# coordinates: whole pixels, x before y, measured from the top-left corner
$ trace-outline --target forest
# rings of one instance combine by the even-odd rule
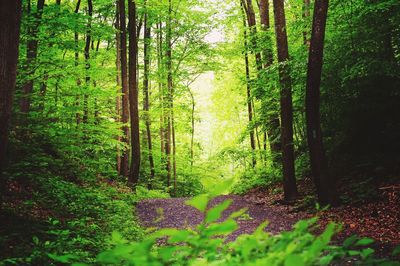
[[[17,0],[0,0],[0,265],[273,265],[292,266],[315,265],[400,265],[400,0]]]

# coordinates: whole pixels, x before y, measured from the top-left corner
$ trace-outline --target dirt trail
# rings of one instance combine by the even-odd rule
[[[239,229],[228,238],[233,239],[242,234],[251,233],[264,221],[268,219],[269,223],[267,230],[272,233],[278,233],[282,231],[290,230],[295,223],[302,218],[299,214],[294,214],[288,213],[277,206],[269,206],[256,204],[251,202],[240,196],[235,195],[219,196],[211,202],[210,207],[232,198],[233,202],[228,209],[224,211],[222,218],[228,217],[231,213],[244,208],[248,209],[247,214],[252,218],[239,220],[238,219]],[[143,201],[137,204],[137,210],[138,216],[143,225],[147,227],[166,228],[182,228],[193,227],[202,221],[203,215],[196,209],[185,204],[185,202],[189,198],[173,198],[171,199],[152,199]]]

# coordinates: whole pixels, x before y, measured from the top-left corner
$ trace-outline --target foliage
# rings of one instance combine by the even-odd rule
[[[234,193],[243,194],[254,188],[261,187],[267,187],[275,184],[280,182],[280,173],[278,169],[274,168],[258,168],[254,169],[250,169],[245,172],[239,177],[237,182],[232,190]]]
[[[247,210],[242,210],[232,214],[224,220],[220,220],[223,211],[232,203],[228,200],[206,210],[210,197],[204,194],[191,199],[187,203],[204,213],[204,221],[195,228],[179,229],[162,229],[152,233],[140,242],[130,242],[119,233],[113,232],[111,240],[112,248],[102,252],[97,256],[97,263],[104,265],[233,265],[329,265],[332,261],[348,256],[358,256],[367,263],[386,262],[382,260],[376,260],[371,257],[372,249],[363,247],[372,243],[372,239],[358,239],[353,237],[345,241],[344,248],[330,245],[331,237],[341,228],[335,224],[329,224],[320,235],[315,235],[309,232],[315,229],[317,219],[304,220],[299,222],[294,226],[294,230],[277,235],[272,235],[264,231],[268,224],[267,222],[263,223],[251,235],[243,235],[231,242],[226,242],[228,236],[238,228],[237,220]],[[61,262],[64,257],[55,260]],[[163,243],[159,246],[159,240]]]

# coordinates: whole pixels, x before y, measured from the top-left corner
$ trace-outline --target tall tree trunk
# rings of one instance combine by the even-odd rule
[[[84,50],[85,64],[85,71],[86,69],[85,76],[86,74],[85,81],[86,86],[85,91],[86,89],[84,96],[84,108],[83,123],[87,123],[88,121],[88,112],[89,114],[88,105],[88,91],[90,86],[90,82],[91,78],[89,74],[90,66],[90,53],[91,37],[91,33],[93,10],[93,5],[92,0],[87,0],[88,9],[87,10],[89,18],[88,17],[88,22],[86,28],[86,41]]]
[[[157,35],[157,63],[158,79],[159,95],[160,107],[161,111],[160,114],[160,127],[159,131],[160,137],[160,142],[161,160],[161,164],[163,164],[163,159],[165,151],[165,142],[164,135],[165,137],[164,128],[165,121],[164,116],[164,94],[163,81],[164,79],[162,73],[162,63],[163,57],[162,59],[163,54],[162,29],[162,22],[160,21],[157,25],[157,30],[158,28]]]
[[[151,63],[150,59],[151,37],[151,26],[149,20],[149,16],[147,8],[147,0],[145,0],[144,4],[146,9],[144,16],[144,69],[143,90],[143,94],[144,98],[143,103],[143,107],[145,119],[147,139],[148,149],[148,156],[150,168],[150,173],[151,181],[148,183],[150,188],[153,181],[155,175],[155,171],[153,155],[152,148],[151,123],[149,110],[150,110],[149,90],[150,88],[149,84],[150,64]]]
[[[266,46],[263,50],[263,65],[264,69],[268,69],[273,63],[273,58],[272,43],[269,36],[269,33],[271,29],[270,25],[269,6],[269,0],[260,0],[260,15],[261,27],[262,31],[266,34],[266,42],[271,45],[270,47]],[[267,125],[266,127],[269,138],[269,143],[271,152],[275,163],[279,163],[281,159],[280,127],[279,114],[272,114],[267,117]],[[270,107],[266,106],[265,102],[263,105],[264,108],[273,109]],[[266,150],[266,146],[264,149]]]
[[[190,160],[191,170],[193,169],[194,161],[194,143],[195,125],[195,99],[193,93],[188,85],[188,89],[191,99],[191,106],[192,104],[191,113],[191,133],[190,152]]]
[[[27,60],[26,64],[28,68],[27,77],[28,75],[28,80],[23,87],[23,93],[22,98],[20,102],[20,109],[21,113],[27,114],[29,112],[31,103],[31,94],[33,90],[34,83],[33,78],[35,71],[35,66],[37,57],[38,49],[38,34],[42,16],[45,0],[37,0],[37,7],[35,12],[33,16],[35,20],[28,28],[29,39],[27,45]]]
[[[250,144],[252,151],[252,163],[253,169],[256,165],[256,161],[255,152],[256,148],[254,132],[253,125],[253,115],[252,100],[251,96],[250,77],[250,70],[248,52],[248,48],[247,33],[246,28],[247,26],[245,16],[243,11],[242,14],[243,18],[244,34],[244,54],[245,64],[246,80],[247,102],[248,115],[250,130],[249,128]]]
[[[74,56],[74,63],[75,67],[78,67],[79,63],[79,34],[77,30],[78,29],[75,29],[74,36],[75,51]],[[80,101],[80,99],[79,95],[76,95],[75,103],[76,109],[79,110]],[[81,120],[80,113],[79,111],[78,112],[77,110],[75,119],[76,119],[76,124],[79,125]],[[74,13],[76,14],[78,13],[80,8],[81,0],[78,0],[76,5]],[[76,81],[77,86],[79,87],[81,84],[80,78],[78,77]]]
[[[131,142],[131,165],[129,177],[128,182],[131,186],[136,186],[139,180],[140,162],[140,158],[141,154],[140,149],[139,122],[139,113],[138,109],[139,105],[138,100],[137,65],[138,51],[137,33],[136,22],[136,2],[133,0],[128,0],[128,6],[129,22],[128,26],[129,36],[129,104],[130,108]]]
[[[318,195],[318,199],[321,204],[337,204],[337,196],[334,181],[329,174],[326,157],[323,145],[323,139],[320,118],[320,88],[323,60],[323,55],[325,32],[326,23],[328,8],[328,0],[315,0],[313,23],[309,55],[307,76],[306,95],[306,109],[307,131],[307,137],[310,155],[311,168]]]
[[[11,118],[13,101],[15,89],[17,64],[18,60],[19,42],[22,2],[21,0],[2,1],[0,3],[0,84],[0,210],[2,207],[3,197],[6,187],[6,180],[2,173],[6,163],[6,150],[8,142],[9,126]]]
[[[286,201],[291,201],[297,197],[297,189],[295,175],[293,137],[293,115],[291,79],[288,65],[289,57],[285,15],[284,6],[284,0],[273,0],[275,23],[275,30],[277,43],[278,59],[280,65],[279,72],[281,89],[280,90],[281,120],[281,135],[282,151],[284,195]]]
[[[171,184],[171,152],[172,132],[171,125],[172,123],[171,118],[171,114],[173,103],[173,98],[172,91],[173,87],[172,72],[172,25],[171,27],[172,19],[172,0],[169,0],[168,15],[166,26],[166,58],[167,80],[167,87],[166,108],[166,112],[165,117],[166,121],[165,138],[165,150],[166,156],[167,184],[169,188]]]
[[[117,122],[121,122],[121,101],[122,99],[120,93],[121,95],[121,88],[120,90],[121,82],[121,57],[120,32],[118,29],[120,29],[119,14],[118,3],[116,6],[116,17],[115,28],[117,29],[116,33],[116,68],[117,70],[116,81],[118,89],[117,93],[118,93],[117,97],[116,98],[116,120]],[[121,161],[122,161],[120,149],[117,146],[117,151],[116,166],[118,174],[119,175],[121,175]],[[119,143],[123,140],[119,134],[117,138],[118,143]]]
[[[129,103],[128,80],[127,57],[127,42],[126,21],[125,0],[118,0],[120,19],[119,17],[120,35],[120,48],[121,74],[122,96],[122,123],[124,124],[123,129],[123,141],[126,145],[126,147],[129,147],[129,129],[128,125],[129,119]],[[121,174],[126,177],[130,176],[129,175],[129,148],[127,148],[122,152],[121,163]]]

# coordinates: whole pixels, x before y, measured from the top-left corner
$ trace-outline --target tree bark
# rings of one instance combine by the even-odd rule
[[[172,91],[173,87],[172,72],[172,29],[171,25],[172,21],[172,2],[173,1],[169,0],[168,15],[166,26],[166,58],[167,80],[166,110],[165,117],[166,122],[165,137],[165,146],[166,160],[167,180],[167,184],[169,188],[171,185],[171,149],[172,135],[172,131],[171,126],[172,128],[171,114],[173,103],[173,98]]]
[[[76,68],[79,64],[79,35],[76,29],[75,28],[74,37],[75,50],[74,57],[74,64]],[[74,13],[76,14],[78,13],[80,8],[81,0],[78,0],[76,5]],[[79,125],[81,119],[79,110],[78,112],[77,110],[75,120],[76,118],[76,124]],[[80,103],[80,99],[79,95],[76,96],[75,105],[77,109],[78,110]],[[80,78],[78,77],[76,81],[77,86],[79,87],[81,84]]]
[[[155,175],[155,171],[153,155],[152,146],[151,126],[150,113],[149,115],[150,107],[149,92],[150,88],[149,83],[150,65],[151,61],[150,59],[151,37],[151,26],[149,20],[149,16],[147,8],[147,1],[145,0],[144,4],[146,9],[144,16],[144,68],[143,91],[143,97],[144,95],[143,107],[145,119],[147,139],[148,149],[148,156],[150,168],[150,172],[151,182],[149,182],[149,186],[151,189],[151,183],[153,180]]]
[[[249,129],[250,145],[252,150],[252,165],[253,169],[255,167],[257,162],[256,161],[255,152],[256,148],[254,132],[253,125],[252,126],[253,119],[253,115],[252,100],[251,96],[250,77],[250,70],[248,52],[248,48],[247,33],[246,29],[247,25],[246,22],[245,15],[242,8],[243,23],[244,29],[244,54],[245,64],[246,80],[247,102],[249,124],[251,127],[251,129]]]
[[[86,78],[85,76],[86,91],[84,95],[84,102],[83,106],[84,108],[83,123],[87,123],[88,121],[88,112],[89,114],[88,105],[88,96],[89,98],[87,91],[89,90],[91,77],[90,77],[89,73],[90,67],[90,53],[91,37],[91,33],[93,10],[93,5],[92,0],[87,0],[88,10],[87,8],[88,16],[89,16],[86,31],[86,39],[84,51],[85,63],[85,71]]]
[[[117,93],[118,93],[117,97],[116,98],[116,120],[117,122],[121,122],[121,102],[122,98],[120,94],[121,94],[121,88],[120,90],[121,82],[121,58],[120,31],[119,12],[118,3],[116,6],[116,17],[115,28],[117,29],[116,34],[116,68],[117,70],[116,81],[118,89]],[[116,151],[117,155],[116,162],[116,167],[118,175],[121,175],[121,161],[122,161],[120,148],[119,150],[118,146]],[[120,135],[118,135],[117,140],[119,144],[122,140],[122,139]]]
[[[269,138],[269,144],[273,159],[274,163],[279,163],[281,159],[281,148],[282,148],[280,140],[280,123],[278,114],[274,115],[270,115],[267,118],[267,125],[266,127]],[[260,0],[260,15],[261,27],[262,31],[266,34],[266,41],[272,45],[269,35],[268,35],[271,29],[270,25],[269,6],[269,0]],[[272,47],[267,47],[263,49],[263,65],[264,69],[268,69],[273,63],[273,56]],[[273,109],[271,107],[265,106],[263,107],[265,108]]]
[[[13,101],[15,89],[17,64],[18,60],[19,42],[20,28],[22,5],[22,0],[8,0],[10,1],[1,0],[0,3],[0,82],[0,183],[0,210],[2,207],[2,200],[6,187],[6,181],[3,176],[2,173],[6,164],[6,150],[8,142],[9,126],[11,118]]]
[[[310,155],[311,168],[320,204],[324,205],[329,204],[335,205],[337,202],[337,196],[334,181],[329,174],[326,157],[323,145],[323,139],[320,118],[320,89],[323,59],[323,55],[325,32],[328,8],[328,0],[315,0],[313,23],[309,55],[307,76],[306,95],[306,109],[307,131],[307,137]]]
[[[276,38],[277,42],[278,60],[280,64],[279,71],[281,89],[280,90],[281,120],[281,134],[282,152],[283,174],[284,197],[286,201],[290,201],[296,198],[298,194],[297,189],[295,175],[293,137],[293,115],[291,79],[288,66],[289,56],[284,5],[284,0],[273,0],[274,9],[275,27]]]
[[[123,141],[126,145],[127,148],[122,152],[121,163],[121,174],[126,177],[130,176],[129,175],[129,129],[128,125],[129,119],[129,103],[128,80],[127,57],[127,40],[126,23],[125,0],[118,0],[119,10],[120,20],[119,18],[120,28],[120,50],[121,72],[122,98],[122,123],[124,124],[123,129]]]
[[[128,0],[128,6],[129,22],[128,26],[129,36],[129,104],[130,108],[131,142],[131,165],[129,177],[127,182],[132,186],[136,186],[139,180],[140,164],[141,157],[140,145],[139,122],[139,113],[138,109],[139,105],[138,100],[137,65],[138,51],[137,33],[136,22],[136,2],[133,0]]]
[[[162,165],[164,162],[165,146],[165,142],[164,135],[165,137],[164,128],[165,121],[164,116],[164,98],[163,77],[162,73],[163,69],[162,59],[163,53],[163,43],[162,38],[163,40],[162,31],[162,22],[160,21],[157,25],[157,30],[158,28],[157,35],[157,55],[158,53],[157,59],[158,81],[159,94],[160,108],[161,109],[160,116],[160,130],[159,128],[160,139],[161,162]]]
[[[20,102],[20,111],[25,114],[29,113],[31,102],[31,94],[33,90],[34,83],[33,78],[35,71],[35,66],[37,57],[38,49],[38,34],[42,16],[45,0],[37,0],[37,6],[36,11],[33,16],[34,18],[34,22],[28,28],[29,39],[27,45],[27,60],[26,64],[28,68],[27,74],[28,80],[23,87],[23,93],[22,98]]]

